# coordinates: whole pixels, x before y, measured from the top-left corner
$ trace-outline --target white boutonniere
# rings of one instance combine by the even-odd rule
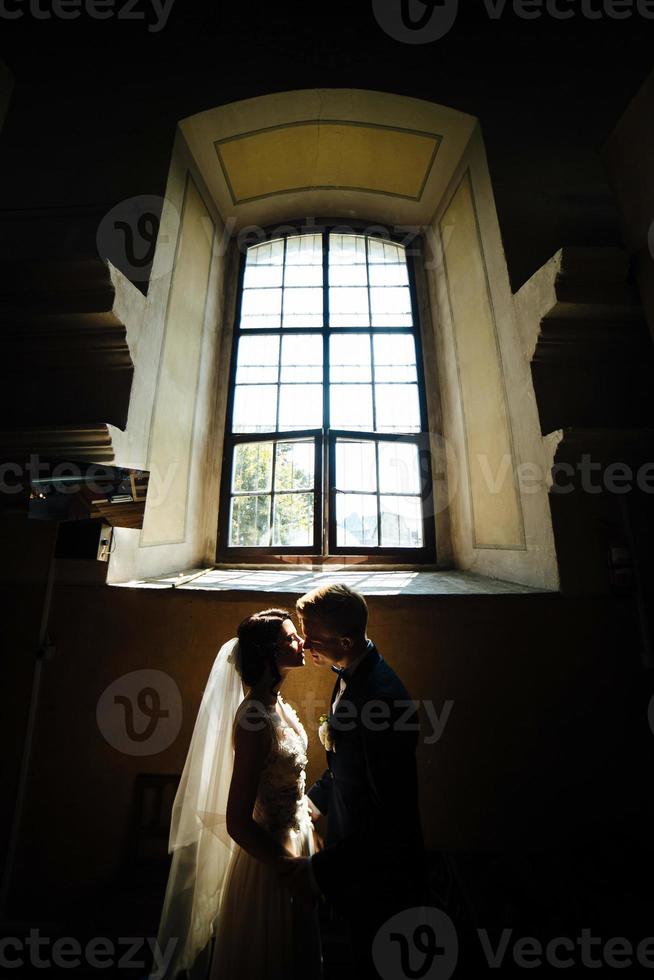
[[[336,752],[335,748],[333,732],[329,724],[328,716],[324,714],[320,716],[319,721],[318,735],[321,742],[326,751]]]

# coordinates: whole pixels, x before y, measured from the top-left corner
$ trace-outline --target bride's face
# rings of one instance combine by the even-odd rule
[[[281,627],[281,633],[276,661],[279,668],[292,668],[304,666],[305,661],[304,654],[304,643],[291,620],[284,620]]]

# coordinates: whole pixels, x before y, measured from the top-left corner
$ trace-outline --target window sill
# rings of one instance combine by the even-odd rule
[[[302,594],[319,586],[341,581],[366,596],[385,595],[554,595],[558,593],[455,570],[441,570],[429,571],[407,568],[388,570],[341,570],[332,566],[297,568],[281,570],[276,567],[241,568],[214,566],[155,578],[112,584],[117,587],[232,592],[257,592]]]

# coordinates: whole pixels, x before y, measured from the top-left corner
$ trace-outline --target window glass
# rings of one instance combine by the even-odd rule
[[[422,500],[429,496],[420,462],[418,435],[425,430],[418,374],[418,333],[413,313],[410,274],[404,247],[381,238],[337,231],[290,234],[249,248],[245,259],[235,341],[235,359],[226,447],[228,474],[225,492],[229,518],[224,540],[227,548],[311,550],[326,536],[339,549],[373,552],[377,549],[416,550],[426,546]],[[319,526],[324,513],[332,527]]]

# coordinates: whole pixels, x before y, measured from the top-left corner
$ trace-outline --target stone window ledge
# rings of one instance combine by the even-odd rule
[[[225,592],[237,591],[302,594],[319,586],[335,582],[342,582],[365,595],[475,595],[558,594],[545,590],[485,577],[462,571],[385,570],[381,571],[365,570],[358,571],[330,569],[285,569],[257,568],[245,569],[223,568],[215,566],[145,579],[112,584],[116,587],[162,589],[176,589]]]

